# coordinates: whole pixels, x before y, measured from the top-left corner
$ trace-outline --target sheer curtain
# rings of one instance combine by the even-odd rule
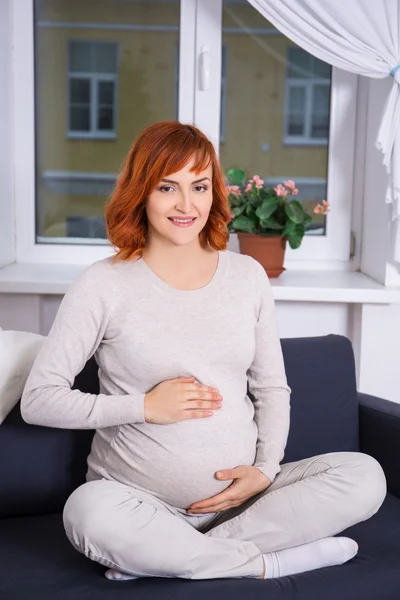
[[[393,77],[393,84],[384,109],[376,143],[383,156],[383,162],[390,176],[385,201],[393,204],[393,216],[396,221],[396,241],[393,259],[400,263],[400,57],[400,0],[247,0],[256,9],[278,29],[299,46],[320,59],[336,67],[365,76],[376,78]]]

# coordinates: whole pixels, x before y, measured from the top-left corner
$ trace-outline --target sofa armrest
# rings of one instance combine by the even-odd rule
[[[360,445],[361,451],[374,457],[381,465],[385,473],[389,492],[400,498],[400,470],[399,466],[400,458],[400,404],[375,397],[366,394],[358,393],[359,407]]]

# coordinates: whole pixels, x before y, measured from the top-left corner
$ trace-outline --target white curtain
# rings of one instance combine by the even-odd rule
[[[336,67],[365,76],[376,78],[393,77],[393,85],[384,110],[376,144],[383,154],[383,163],[390,174],[386,202],[393,203],[393,216],[396,220],[396,241],[393,259],[400,263],[400,57],[400,0],[247,0],[255,8],[279,30],[298,45],[318,58]]]

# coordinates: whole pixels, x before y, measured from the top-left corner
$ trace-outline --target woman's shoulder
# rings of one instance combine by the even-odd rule
[[[101,281],[105,282],[118,279],[118,274],[124,273],[128,270],[133,274],[136,269],[136,261],[130,260],[119,260],[115,261],[113,256],[110,256],[94,262],[88,266],[81,272],[80,277],[83,280],[96,282]]]
[[[76,279],[75,281],[81,283],[81,284],[86,283],[88,284],[93,283],[98,283],[101,281],[105,282],[109,278],[113,277],[111,265],[111,259],[112,258],[108,257],[94,262],[84,268]]]
[[[258,278],[263,275],[266,276],[265,270],[259,262],[251,256],[237,252],[227,250],[225,252],[228,263],[229,262],[231,269],[233,269],[235,276],[245,276],[246,280],[249,276],[253,281],[255,277]]]

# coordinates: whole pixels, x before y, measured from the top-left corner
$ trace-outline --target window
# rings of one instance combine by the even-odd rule
[[[300,48],[289,46],[287,54],[287,65],[285,111],[285,125],[284,140],[285,144],[312,145],[327,145],[329,133],[330,101],[331,67]]]
[[[118,65],[117,67],[118,47],[117,43],[101,42],[70,41],[68,47],[68,92],[69,96],[68,109],[68,137],[114,137],[116,133],[117,79]]]
[[[229,0],[224,1],[222,40],[221,96],[224,100],[224,109],[221,113],[221,125],[224,135],[220,149],[220,154],[225,171],[232,167],[241,166],[251,176],[257,173],[269,188],[288,180],[294,180],[299,191],[296,199],[301,202],[312,219],[306,234],[324,236],[326,231],[326,216],[313,213],[316,205],[327,198],[327,184],[328,154],[327,143],[330,121],[330,67],[301,49],[293,46],[292,42],[268,22],[253,8],[233,5]],[[328,91],[327,102],[321,119],[315,105],[320,101],[319,86]],[[301,140],[300,144],[288,145],[282,137],[282,130],[289,129],[291,140]],[[318,140],[318,145],[306,141],[313,136]],[[229,53],[229,70],[226,64],[226,53]]]
[[[224,172],[233,167],[241,167],[250,176],[259,175],[269,187],[290,179],[295,181],[299,192],[295,199],[301,202],[312,219],[306,235],[299,250],[286,250],[287,265],[306,269],[327,261],[336,268],[347,268],[350,254],[350,233],[353,172],[357,77],[344,71],[332,68],[295,45],[248,3],[223,0],[221,46],[226,46],[228,58],[225,87],[226,101],[226,122],[224,143],[219,146],[220,156]],[[326,199],[332,204],[328,217],[314,213],[315,205]],[[215,93],[209,100],[208,111],[214,111],[219,96]],[[209,42],[209,38],[199,41],[199,46]],[[207,133],[214,133],[210,126]]]
[[[104,207],[113,189],[123,158],[134,139],[143,128],[153,122],[174,119],[175,85],[179,75],[174,66],[176,50],[180,29],[180,4],[174,0],[161,2],[101,0],[101,11],[97,0],[82,0],[70,3],[52,0],[22,0],[23,6],[16,0],[16,11],[34,9],[31,22],[34,52],[35,77],[28,76],[35,85],[33,136],[36,152],[34,166],[34,245],[39,257],[49,254],[50,260],[76,250],[65,246],[76,246],[77,256],[72,261],[81,261],[78,250],[84,245],[108,246],[104,223]],[[19,34],[21,52],[27,53],[30,31]],[[187,50],[180,62],[187,71],[186,60],[191,60]],[[24,135],[26,147],[27,128],[21,128],[21,142]],[[26,241],[32,235],[27,224]]]
[[[127,150],[140,131],[153,122],[175,119],[194,123],[214,141],[224,170],[239,165],[251,175],[259,174],[269,185],[292,178],[297,183],[299,200],[306,204],[311,215],[315,203],[327,198],[332,208],[327,218],[314,214],[312,226],[298,251],[287,250],[288,263],[302,269],[329,261],[329,267],[347,268],[349,256],[355,138],[357,75],[327,66],[296,46],[244,0],[141,0],[129,1],[101,0],[83,0],[71,3],[58,0],[10,0],[13,8],[13,70],[19,74],[13,79],[15,160],[14,167],[17,255],[20,262],[87,263],[113,253],[106,239],[103,217],[106,203]]]

